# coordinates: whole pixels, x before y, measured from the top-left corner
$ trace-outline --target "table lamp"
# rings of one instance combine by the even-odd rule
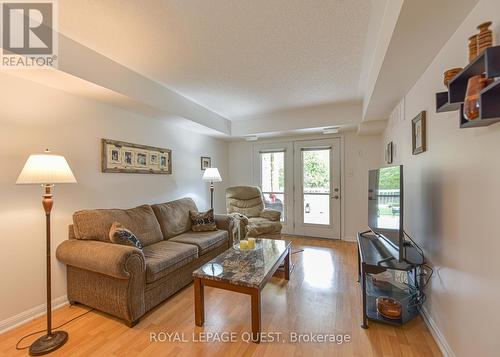
[[[219,172],[217,168],[207,168],[204,173],[202,179],[205,182],[210,182],[211,200],[211,207],[213,210],[213,203],[214,183],[217,182],[222,182],[222,179]]]
[[[29,351],[30,355],[35,356],[43,355],[52,352],[65,344],[68,339],[68,334],[64,331],[52,331],[51,306],[51,259],[50,238],[51,234],[50,227],[50,216],[53,203],[53,197],[51,190],[54,184],[65,183],[76,183],[76,180],[65,158],[59,155],[52,155],[48,150],[43,154],[30,155],[15,184],[40,184],[44,189],[42,204],[45,211],[46,219],[46,265],[47,321],[47,334],[39,338],[30,346]]]

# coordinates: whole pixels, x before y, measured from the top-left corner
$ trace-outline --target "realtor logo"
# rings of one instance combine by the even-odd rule
[[[36,67],[56,67],[57,57],[57,33],[55,30],[56,19],[55,14],[55,3],[49,0],[36,2],[24,2],[10,1],[0,2],[1,6],[1,39],[2,43],[1,64],[3,68]]]

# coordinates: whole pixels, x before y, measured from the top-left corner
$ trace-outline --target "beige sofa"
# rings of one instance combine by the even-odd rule
[[[192,272],[203,264],[229,248],[238,229],[229,215],[215,215],[218,230],[207,232],[192,232],[189,210],[197,210],[195,203],[189,197],[178,200],[150,206],[145,205],[130,209],[100,209],[75,212],[69,231],[69,239],[58,246],[56,254],[58,259],[67,265],[67,293],[69,301],[81,303],[125,320],[129,326],[133,326],[147,312],[192,281]],[[120,222],[134,233],[143,245],[143,250],[130,246],[114,244],[110,242],[108,235],[111,224],[116,221]]]
[[[227,213],[237,219],[240,227],[239,230],[241,236],[257,237],[262,236],[269,238],[280,239],[281,235],[282,225],[280,221],[281,215],[279,211],[265,208],[263,196],[260,188],[256,186],[236,186],[226,189],[226,205]]]

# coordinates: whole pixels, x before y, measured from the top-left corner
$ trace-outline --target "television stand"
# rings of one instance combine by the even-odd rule
[[[375,235],[370,232],[358,233],[357,239],[358,243],[358,282],[361,282],[363,311],[361,328],[368,329],[368,319],[393,325],[400,326],[412,319],[418,314],[422,295],[418,279],[418,271],[420,267],[424,262],[424,259],[415,259],[416,263],[412,263],[407,261],[400,262],[397,258],[393,257]],[[383,316],[377,311],[376,300],[378,296],[387,296],[396,299],[401,303],[402,309],[402,314],[400,319],[390,319]],[[395,275],[407,277],[408,284],[392,284],[376,281],[372,275],[389,271]]]

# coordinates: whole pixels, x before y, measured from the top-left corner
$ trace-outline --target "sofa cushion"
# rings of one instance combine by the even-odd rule
[[[192,245],[169,241],[163,241],[144,247],[143,252],[145,258],[146,268],[146,282],[151,283],[166,276],[177,269],[182,267],[198,258],[198,251],[197,247]]]
[[[224,230],[216,230],[218,231],[196,232],[190,231],[179,235],[171,239],[169,241],[189,244],[198,247],[199,254],[200,256],[205,254],[210,251],[227,243],[229,238],[228,237],[228,232]]]
[[[217,228],[214,216],[213,209],[211,209],[205,212],[190,211],[190,215],[192,226],[192,231],[196,232],[209,231],[213,231],[217,230]]]
[[[247,227],[248,235],[254,237],[264,234],[280,233],[282,228],[282,224],[278,221],[271,221],[267,219],[259,217],[249,218],[249,223]]]
[[[172,201],[166,203],[153,205],[152,208],[158,220],[164,239],[169,239],[183,233],[191,230],[191,221],[189,213],[191,211],[197,211],[196,205],[191,198],[183,198],[178,200]]]
[[[77,239],[89,239],[110,242],[109,235],[110,228],[114,222],[118,222],[128,229],[133,232],[140,241],[143,247],[163,240],[162,233],[158,222],[152,209],[149,205],[144,205],[130,209],[106,209],[84,210],[73,213],[74,232]]]

